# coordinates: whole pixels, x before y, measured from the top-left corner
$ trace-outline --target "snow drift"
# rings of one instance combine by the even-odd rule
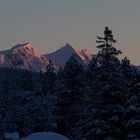
[[[42,132],[40,133],[35,133],[31,134],[28,136],[22,139],[19,140],[69,140],[69,139],[59,134],[51,132]]]

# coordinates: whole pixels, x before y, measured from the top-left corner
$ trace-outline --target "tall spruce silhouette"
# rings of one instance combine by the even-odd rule
[[[104,36],[104,37],[97,36],[98,41],[97,39],[96,41],[99,45],[96,47],[100,49],[97,56],[99,57],[99,64],[104,65],[111,65],[117,62],[119,62],[117,57],[115,56],[119,56],[117,55],[121,54],[121,51],[116,49],[113,45],[115,42],[116,44],[116,39],[115,41],[113,34],[112,36],[112,31],[107,27],[105,27]]]

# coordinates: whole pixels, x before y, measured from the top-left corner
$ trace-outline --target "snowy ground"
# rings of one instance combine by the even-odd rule
[[[35,133],[31,134],[28,136],[22,139],[19,140],[69,140],[69,139],[59,134],[50,132],[42,132],[40,133]]]

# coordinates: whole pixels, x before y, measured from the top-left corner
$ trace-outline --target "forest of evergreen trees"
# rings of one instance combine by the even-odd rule
[[[93,56],[92,60],[87,66],[80,62],[78,60],[74,55],[69,58],[64,67],[59,69],[58,73],[56,73],[52,64],[48,65],[46,73],[36,73],[20,70],[15,70],[4,68],[0,69],[0,133],[18,131],[22,138],[32,132],[37,132],[48,131],[60,133],[68,137],[72,140],[140,140],[140,72],[138,68],[130,63],[126,56],[122,61],[118,57],[122,52],[114,47],[116,41],[110,29],[106,26],[103,37],[97,36],[97,47],[99,50],[97,54]]]

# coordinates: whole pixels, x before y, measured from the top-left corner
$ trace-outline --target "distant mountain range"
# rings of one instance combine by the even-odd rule
[[[80,61],[85,64],[88,64],[89,62],[92,58],[92,54],[91,54],[86,50],[88,49],[83,49],[81,50],[67,43],[66,45],[54,52],[49,54],[48,53],[43,55],[34,49],[30,43],[26,43],[24,44],[18,44],[14,46],[10,49],[8,50],[0,51],[0,68],[6,67],[14,69],[21,69],[36,72],[46,72],[46,69],[50,62],[49,60],[51,60],[54,64],[57,67],[62,66],[63,68],[65,64],[68,59],[74,54],[77,58]]]
[[[72,56],[73,53],[79,60],[80,61],[83,63],[87,64],[92,59],[92,55],[86,50],[88,49],[84,49],[80,50],[80,49],[75,47],[70,44],[67,43],[66,45],[54,52],[49,54],[45,54],[44,56],[49,59],[53,62],[58,66],[62,66],[63,67],[68,59],[71,57],[69,56]]]

